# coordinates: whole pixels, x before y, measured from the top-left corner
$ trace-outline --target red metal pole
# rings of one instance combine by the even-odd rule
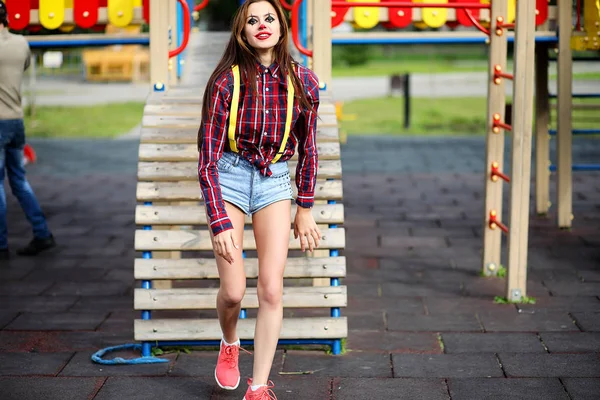
[[[291,13],[292,15],[292,38],[295,45],[300,52],[304,55],[311,57],[313,56],[313,52],[311,50],[304,48],[299,39],[299,8],[303,0],[295,0],[294,4],[293,4]]]
[[[187,45],[189,40],[189,36],[191,28],[190,19],[190,11],[186,0],[178,0],[182,7],[183,15],[183,19],[184,25],[183,32],[184,34],[181,45],[177,48],[169,52],[169,58],[175,57],[181,53],[185,49]],[[207,3],[208,1],[204,1]]]
[[[208,5],[209,0],[203,0],[203,2],[195,6],[193,10],[197,12],[198,11],[202,10],[204,8]]]

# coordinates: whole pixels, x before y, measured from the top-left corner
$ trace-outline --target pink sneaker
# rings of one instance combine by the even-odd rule
[[[274,386],[273,382],[269,380],[266,386],[262,386],[255,391],[252,391],[251,387],[252,383],[252,379],[250,377],[247,382],[248,384],[248,388],[243,400],[277,400],[277,399],[273,391],[271,390]]]
[[[239,344],[233,345],[226,345],[222,339],[220,346],[220,350],[217,363],[215,370],[215,378],[218,385],[223,389],[230,390],[234,390],[238,387],[240,380],[240,374],[238,365],[239,351],[240,347]]]

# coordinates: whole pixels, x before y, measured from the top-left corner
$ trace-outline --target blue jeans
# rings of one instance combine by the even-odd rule
[[[23,151],[25,143],[25,131],[23,119],[16,119],[14,120],[0,120],[0,176],[1,180],[0,185],[0,249],[4,249],[8,247],[7,236],[7,205],[4,184],[5,170],[8,177],[9,184],[13,194],[18,200],[28,220],[32,225],[34,237],[41,238],[47,238],[51,235],[47,226],[46,219],[35,196],[31,187],[27,181],[25,175],[25,170],[23,164]]]

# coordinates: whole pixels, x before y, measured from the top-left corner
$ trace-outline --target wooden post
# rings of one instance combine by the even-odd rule
[[[550,152],[549,143],[550,139],[548,130],[550,123],[549,103],[548,80],[548,69],[549,65],[548,54],[548,46],[540,43],[536,48],[536,72],[535,76],[536,82],[536,94],[535,98],[536,110],[536,145],[535,149],[536,177],[535,181],[536,187],[535,193],[536,197],[536,210],[537,214],[546,214],[550,206],[550,195],[549,191],[550,181],[550,172],[549,168],[550,160]]]
[[[177,0],[168,0],[169,4],[169,14],[168,18],[169,24],[168,30],[169,34],[169,51],[177,49],[178,45],[178,36],[177,5]],[[169,81],[171,87],[176,84],[178,80],[177,75],[177,57],[172,57],[174,58],[169,58],[168,64],[169,76]]]
[[[331,18],[331,0],[319,0],[312,3],[313,17],[312,16],[313,28],[313,69],[321,82],[330,85],[332,77],[332,43]]]
[[[150,0],[150,74],[152,87],[156,90],[168,90],[168,53],[169,49],[168,30],[168,18],[169,2],[162,0]]]
[[[557,173],[558,177],[557,190],[557,205],[558,209],[557,220],[559,228],[567,228],[571,226],[572,218],[572,118],[572,53],[571,46],[572,24],[572,0],[561,0],[558,4],[558,32],[559,36],[558,53],[557,116]]]
[[[508,240],[507,297],[511,301],[519,301],[526,295],[527,277],[527,262],[530,192],[532,133],[534,78],[535,40],[535,2],[519,1],[517,5],[515,32],[513,96],[512,142],[511,161],[510,206],[510,214]]]
[[[490,213],[495,211],[498,221],[502,221],[502,198],[504,181],[500,180],[491,180],[492,163],[498,163],[499,170],[503,171],[504,140],[504,129],[494,127],[494,115],[499,114],[500,121],[504,121],[505,105],[506,101],[505,90],[505,79],[501,79],[497,84],[494,79],[494,70],[498,65],[505,72],[507,63],[507,37],[506,33],[499,36],[495,34],[495,21],[497,17],[503,17],[506,21],[508,9],[506,1],[493,1],[491,5],[490,42],[488,73],[488,103],[486,133],[485,178],[485,197],[483,227],[483,253],[482,257],[483,271],[485,276],[496,275],[501,263],[501,247],[502,233],[500,229],[490,229],[489,224]]]

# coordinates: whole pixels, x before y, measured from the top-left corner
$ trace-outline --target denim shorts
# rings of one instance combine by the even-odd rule
[[[271,204],[281,201],[290,201],[294,200],[289,171],[287,162],[278,162],[269,166],[272,173],[270,177],[262,175],[259,170],[248,161],[236,153],[230,152],[225,152],[217,163],[219,174],[219,181],[223,199],[239,208],[247,215],[251,215]]]

